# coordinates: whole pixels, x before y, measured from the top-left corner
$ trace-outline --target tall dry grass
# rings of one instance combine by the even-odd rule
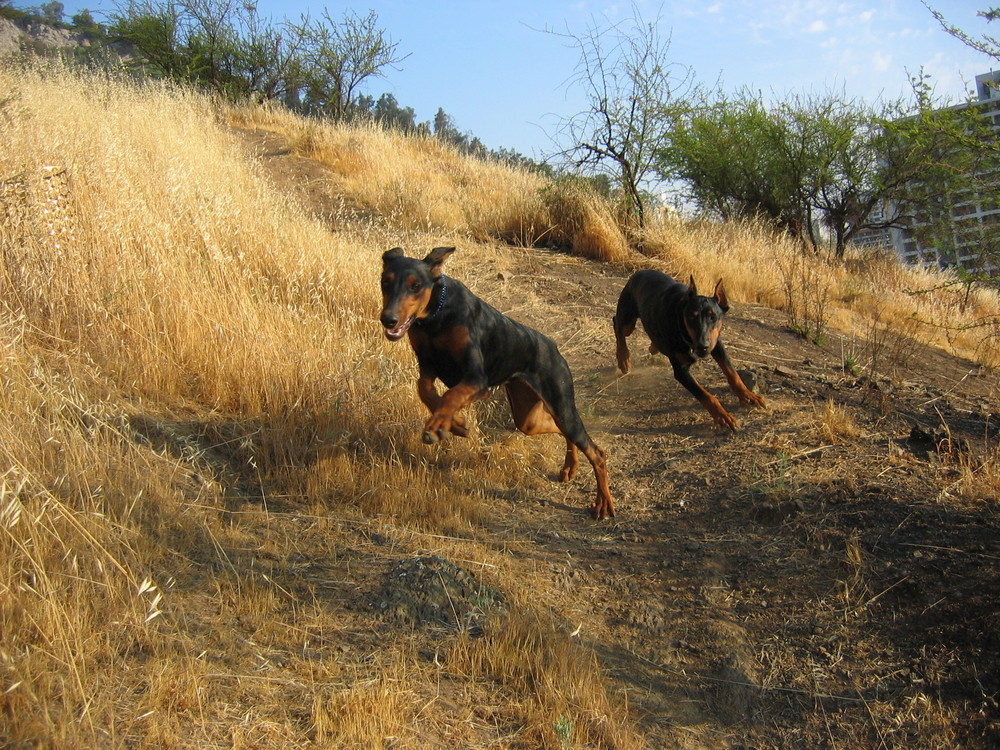
[[[471,159],[437,138],[418,135],[406,137],[377,125],[341,125],[305,120],[277,107],[239,107],[228,112],[228,118],[237,125],[274,131],[286,136],[293,151],[328,166],[337,192],[390,226],[418,232],[444,233],[483,242],[498,241],[523,246],[552,246],[570,249],[576,254],[600,260],[619,261],[630,256],[627,240],[610,207],[581,183],[568,179],[552,182],[526,169],[491,160]]]
[[[468,158],[432,137],[405,137],[373,125],[361,128],[306,121],[280,109],[255,107],[232,110],[227,116],[236,123],[282,133],[298,153],[320,161],[336,176],[336,190],[389,225],[476,240],[560,247],[587,258],[639,266],[646,261],[630,247],[630,239],[612,205],[572,178],[550,182],[524,170]],[[804,253],[799,243],[755,221],[723,223],[685,220],[670,213],[652,213],[649,225],[631,241],[682,281],[693,275],[704,294],[722,277],[732,298],[786,310],[793,328],[818,341],[827,327],[843,330],[864,341],[878,321],[890,321],[923,343],[939,347],[991,367],[1000,367],[1000,298],[995,291],[981,288],[968,292],[950,272],[901,266],[893,257],[879,253],[850,250],[846,261],[834,261],[823,254]]]

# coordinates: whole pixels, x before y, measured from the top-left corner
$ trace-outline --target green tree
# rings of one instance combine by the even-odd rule
[[[71,21],[72,25],[78,30],[82,32],[100,32],[100,26],[95,20],[90,10],[85,8],[72,16]]]
[[[444,109],[439,107],[435,115],[433,122],[433,131],[435,135],[441,138],[445,137],[451,132],[455,130],[452,118],[446,113]]]
[[[1000,61],[1000,40],[995,37],[984,32],[978,36],[973,35],[947,21],[943,14],[924,1],[924,4],[940,24],[945,31],[971,48]],[[1000,19],[1000,8],[992,8],[978,12],[977,16],[982,18],[989,22]]]
[[[159,76],[188,80],[187,69],[182,52],[182,28],[183,10],[177,3],[152,0],[129,0],[110,14],[109,36],[114,40],[128,43],[137,53],[138,59],[132,64]]]
[[[707,100],[674,109],[670,136],[657,152],[657,168],[663,178],[678,181],[687,186],[690,199],[702,209],[723,219],[762,217],[800,237],[809,221],[809,209],[814,189],[808,176],[814,171],[815,139],[804,116],[792,122],[788,116],[795,113],[789,107],[783,112],[769,109],[759,97],[745,91],[732,99],[720,94],[715,101]]]
[[[380,122],[389,127],[399,129],[405,132],[410,132],[416,129],[416,113],[412,107],[401,107],[392,93],[383,93],[371,109],[372,115],[376,121]]]
[[[339,24],[325,10],[317,22],[304,15],[300,24],[292,26],[303,41],[304,82],[308,108],[338,120],[346,119],[352,114],[360,86],[370,78],[384,77],[386,68],[394,66],[407,57],[398,53],[398,45],[378,24],[377,14],[372,9],[364,17],[352,11],[346,11]]]
[[[913,163],[896,160],[899,169],[890,169],[886,157],[894,140],[888,130],[899,104],[869,105],[859,101],[844,101],[830,94],[804,102],[791,109],[790,120],[811,133],[810,144],[812,150],[802,195],[807,198],[809,216],[819,215],[832,237],[836,257],[843,257],[848,242],[864,229],[886,228],[899,218],[874,209],[886,206],[913,167]],[[814,246],[817,238],[811,236]]]
[[[901,102],[870,105],[830,93],[806,98],[796,97],[769,107],[759,97],[745,92],[732,99],[726,97],[678,111],[668,145],[659,152],[659,169],[663,177],[682,181],[696,205],[725,219],[736,217],[763,217],[814,247],[819,247],[818,224],[827,228],[837,257],[842,257],[850,240],[863,230],[897,226],[923,195],[918,181],[925,175],[941,190],[955,183],[960,170],[954,161],[946,167],[942,156],[954,148],[962,127],[955,116],[924,111],[920,117],[904,117]]]
[[[396,44],[378,26],[374,10],[364,17],[348,12],[338,24],[325,12],[317,21],[304,16],[300,23],[284,22],[276,24],[258,15],[255,4],[236,0],[126,0],[111,15],[110,36],[127,43],[138,52],[137,66],[152,74],[199,84],[234,98],[254,97],[280,100],[293,107],[300,107],[341,120],[351,114],[364,80],[383,75],[385,68],[400,61]]]

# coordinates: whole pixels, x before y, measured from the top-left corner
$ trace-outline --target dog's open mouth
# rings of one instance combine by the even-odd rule
[[[403,337],[416,319],[416,315],[411,315],[411,316],[394,328],[385,328],[385,334],[388,339],[393,341],[398,340]]]

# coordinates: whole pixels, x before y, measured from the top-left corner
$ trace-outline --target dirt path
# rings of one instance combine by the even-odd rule
[[[587,427],[608,453],[619,514],[613,522],[595,524],[586,517],[593,479],[587,465],[569,487],[552,484],[555,462],[538,483],[499,505],[491,536],[527,579],[538,579],[542,598],[600,655],[603,668],[627,694],[651,747],[987,748],[1000,746],[1000,631],[995,624],[1000,585],[1000,526],[995,503],[962,494],[962,481],[998,439],[1000,388],[995,375],[983,376],[972,363],[906,346],[908,360],[891,380],[845,375],[837,336],[822,349],[786,331],[780,312],[734,302],[723,336],[738,368],[748,369],[770,405],[767,410],[741,408],[712,361],[694,366],[695,375],[741,422],[736,434],[719,433],[705,410],[674,381],[663,356],[649,356],[641,329],[632,337],[633,373],[620,378],[615,370],[610,315],[628,270],[542,251],[519,250],[516,266],[482,273],[473,288],[499,309],[554,336],[571,365]],[[303,199],[320,215],[333,215],[319,165],[304,166],[264,134],[245,134],[281,183],[292,186],[304,167],[311,176]],[[943,435],[956,450],[935,450]],[[357,577],[353,596],[370,594]]]

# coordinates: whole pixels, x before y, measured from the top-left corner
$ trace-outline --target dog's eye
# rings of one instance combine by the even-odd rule
[[[424,286],[418,281],[413,281],[409,286],[409,291],[413,293],[419,292]]]

